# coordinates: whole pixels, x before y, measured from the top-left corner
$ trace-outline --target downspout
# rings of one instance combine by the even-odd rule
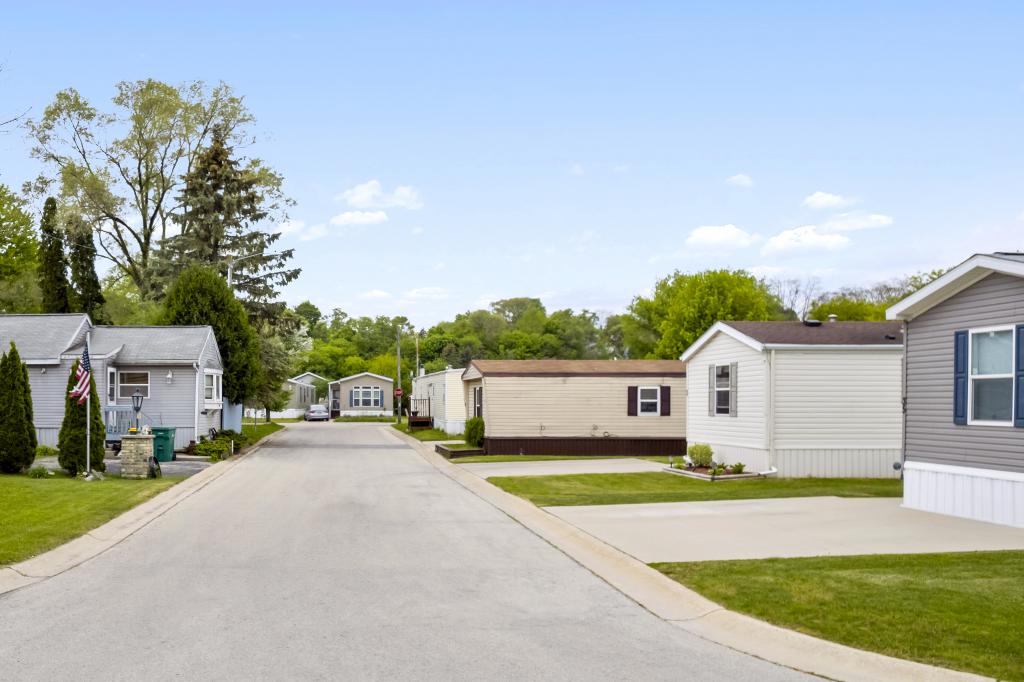
[[[907,414],[908,398],[907,394],[908,384],[908,374],[907,370],[908,356],[908,323],[905,319],[902,324],[903,346],[901,365],[902,376],[901,379],[901,407],[902,411],[901,428],[900,477],[901,481],[904,476],[904,468],[906,459],[907,447]]]
[[[198,423],[199,421],[199,368],[198,363],[194,362],[192,364],[194,371],[194,416],[194,442],[199,443]]]

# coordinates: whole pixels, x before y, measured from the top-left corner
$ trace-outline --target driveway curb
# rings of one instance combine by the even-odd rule
[[[40,582],[69,570],[95,557],[120,543],[210,483],[223,475],[249,455],[259,450],[264,444],[286,429],[282,429],[265,437],[252,448],[230,459],[218,462],[148,500],[80,536],[44,553],[14,564],[0,568],[0,596],[18,589]]]
[[[991,679],[969,673],[955,671],[857,649],[776,626],[724,608],[610,545],[599,540],[525,500],[502,490],[435,453],[431,446],[389,427],[387,431],[410,446],[422,457],[441,472],[531,531],[655,615],[702,638],[783,666],[836,680],[872,682],[882,680],[927,682],[981,680]]]

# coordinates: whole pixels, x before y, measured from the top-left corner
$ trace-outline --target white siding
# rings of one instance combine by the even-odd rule
[[[767,370],[766,355],[724,334],[718,334],[687,361],[687,444],[702,443],[711,444],[717,455],[724,456],[722,461],[730,462],[747,455],[742,461],[749,466],[760,467],[751,457],[764,457],[768,447],[766,422]],[[709,415],[709,365],[737,363],[737,416]]]
[[[836,350],[786,351],[780,350],[775,352],[774,411],[774,442],[776,453],[790,450],[897,451],[902,447],[901,364],[902,351],[896,350]]]
[[[908,460],[905,464],[904,491],[904,506],[909,508],[1019,527],[1024,527],[1024,474],[1020,473]]]
[[[683,438],[686,427],[686,386],[684,377],[585,376],[537,377],[525,376],[485,376],[483,380],[484,392],[483,398],[486,435],[493,438],[510,437],[584,437],[603,436],[627,438]],[[628,386],[671,386],[671,414],[667,416],[627,416]],[[467,382],[467,401],[471,401],[471,382]]]
[[[892,465],[901,460],[901,448],[890,449],[807,449],[777,450],[775,454],[775,464],[781,477],[813,477],[898,478],[900,474]]]
[[[450,433],[462,433],[465,429],[465,423],[467,418],[466,407],[465,385],[462,379],[462,370],[455,369],[444,372],[444,397],[443,418],[444,424],[438,427]]]

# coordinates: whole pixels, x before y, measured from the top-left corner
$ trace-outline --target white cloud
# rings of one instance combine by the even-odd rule
[[[883,214],[871,214],[860,211],[855,211],[835,215],[821,224],[821,232],[826,233],[834,233],[855,231],[885,227],[893,223],[893,217]]]
[[[693,247],[714,247],[741,248],[749,246],[761,240],[760,235],[748,233],[732,224],[713,226],[700,226],[691,231],[686,240],[686,245]]]
[[[405,293],[405,297],[414,301],[431,300],[441,300],[447,298],[449,293],[446,289],[439,287],[423,287],[410,290]]]
[[[304,221],[300,220],[286,220],[278,225],[278,231],[283,235],[287,235],[295,233],[299,233],[303,231],[306,225]]]
[[[425,229],[421,226],[414,226],[411,230],[411,234],[414,235],[419,235],[424,233]]]
[[[308,241],[316,239],[324,236],[328,233],[326,225],[322,223],[320,223],[310,227],[306,230],[298,234],[301,241]]]
[[[845,248],[849,243],[849,238],[841,234],[821,234],[816,225],[806,225],[786,230],[773,236],[767,241],[762,249],[762,255],[768,255],[798,252],[823,251],[835,251]]]
[[[821,191],[816,191],[803,199],[802,205],[812,209],[837,209],[846,207],[852,205],[858,201],[854,198]]]
[[[773,266],[761,265],[748,268],[748,271],[756,277],[761,278],[767,278],[776,277],[788,271],[788,269],[780,266]]]
[[[387,222],[388,217],[385,211],[346,211],[334,216],[330,220],[331,225],[343,227],[345,226],[377,224]]]
[[[1024,211],[1021,211],[1017,216],[1017,220],[1021,222],[1024,222]]]
[[[580,163],[576,163],[571,166],[569,171],[571,175],[576,176],[582,176],[585,174],[585,170]]]
[[[445,270],[447,266],[445,262],[441,261],[434,264],[432,268],[435,272],[439,272]]]
[[[343,191],[337,198],[345,201],[350,207],[361,209],[386,208],[403,208],[413,210],[422,208],[423,204],[420,200],[416,189],[410,186],[399,186],[389,193],[384,191],[381,183],[377,180],[371,180]]]
[[[733,186],[746,188],[754,185],[752,177],[746,174],[741,173],[729,177],[724,181],[728,184]]]
[[[375,289],[360,293],[356,296],[361,299],[367,299],[376,300],[390,298],[391,294],[386,291],[378,289]]]

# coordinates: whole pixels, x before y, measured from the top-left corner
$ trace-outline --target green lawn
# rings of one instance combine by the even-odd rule
[[[403,421],[401,424],[393,424],[393,428],[422,441],[458,440],[464,437],[460,434],[449,434],[439,429],[434,428],[426,429],[420,429],[410,432],[408,427],[408,423]]]
[[[180,482],[183,478],[175,477],[141,480],[131,480],[108,476],[104,480],[88,482],[59,473],[54,476],[35,480],[24,475],[0,475],[0,556],[0,565],[14,563],[44,552],[85,533]]]
[[[653,564],[656,569],[726,607],[781,626],[862,649],[1007,680],[1024,680],[1024,578],[1024,551],[1003,551],[914,555],[889,555]]]
[[[480,455],[478,456],[456,458],[459,463],[509,462],[554,461],[568,461],[610,459],[631,459],[635,457],[613,456],[584,456],[562,455]],[[669,459],[665,456],[647,456],[638,458],[640,459],[667,464]],[[448,447],[453,450],[468,449],[476,449],[466,445],[453,445]]]
[[[509,492],[525,498],[540,506],[564,506],[747,499],[820,496],[861,497],[898,497],[902,495],[902,482],[896,479],[823,479],[807,478],[795,479],[773,478],[711,482],[660,472],[501,477],[487,478],[491,483]]]
[[[340,416],[334,419],[335,422],[354,422],[361,423],[365,422],[382,423],[391,423],[395,421],[395,417],[381,416]]]
[[[249,438],[249,443],[254,444],[269,435],[285,427],[273,422],[267,423],[258,423],[254,425],[250,422],[248,423],[243,423],[242,433]]]

